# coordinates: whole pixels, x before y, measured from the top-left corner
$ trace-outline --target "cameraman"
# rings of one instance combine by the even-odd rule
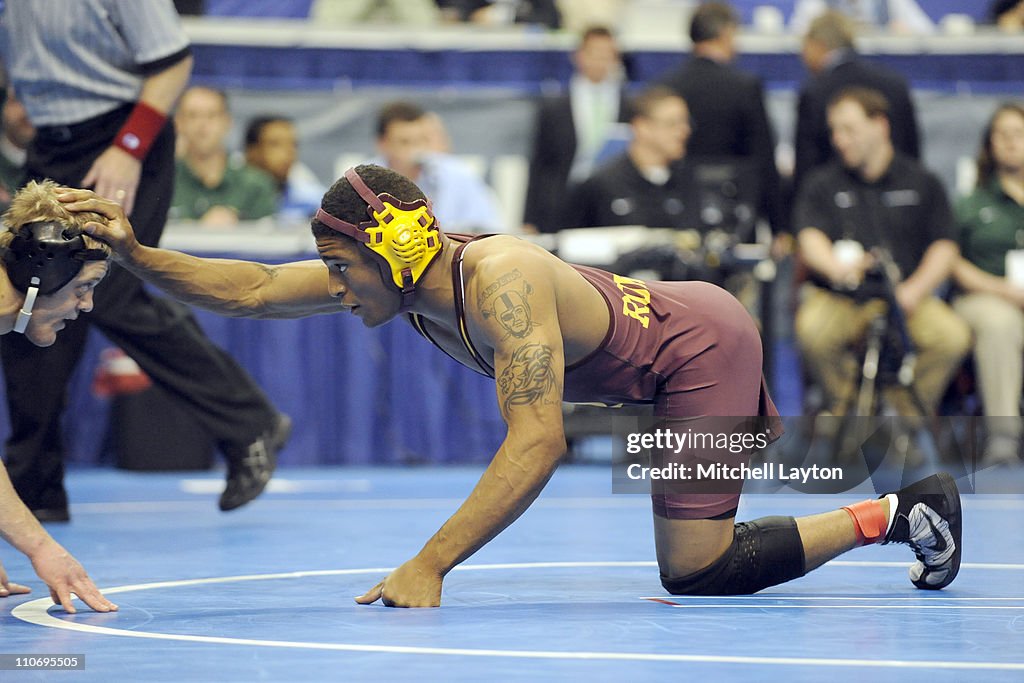
[[[811,282],[796,317],[796,337],[808,367],[827,394],[826,410],[838,416],[848,411],[859,367],[851,347],[863,338],[872,320],[887,312],[884,294],[887,283],[870,252],[873,248],[892,255],[893,267],[887,272],[917,355],[916,372],[912,386],[926,410],[933,415],[949,381],[971,346],[969,326],[933,293],[948,278],[959,251],[954,236],[954,222],[947,196],[939,180],[919,163],[895,151],[891,141],[887,102],[881,92],[859,87],[842,90],[829,102],[828,120],[838,159],[812,172],[800,189],[793,216],[801,255]],[[904,417],[920,414],[909,393],[890,386],[884,395],[891,407]]]

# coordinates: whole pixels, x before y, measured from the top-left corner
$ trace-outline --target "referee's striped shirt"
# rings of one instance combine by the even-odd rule
[[[85,121],[137,100],[144,78],[173,64],[190,53],[189,43],[171,0],[0,0],[0,48],[9,79],[36,127],[70,125]]]

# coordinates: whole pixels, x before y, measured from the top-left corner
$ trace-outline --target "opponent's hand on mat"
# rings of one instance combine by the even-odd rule
[[[86,233],[107,244],[112,248],[116,259],[127,257],[139,245],[131,225],[127,218],[125,209],[116,202],[105,198],[90,190],[66,188],[58,188],[57,197],[67,210],[74,212],[88,211],[97,213],[107,218],[106,222],[89,222],[83,227]]]
[[[39,577],[48,585],[53,604],[60,604],[66,612],[75,614],[76,610],[72,603],[71,594],[75,594],[92,609],[98,612],[116,611],[118,607],[103,596],[89,577],[80,563],[57,543],[53,542],[30,556],[34,568]]]
[[[9,581],[8,577],[2,563],[0,563],[0,597],[7,597],[11,595],[25,594],[30,592],[30,588],[26,586]]]
[[[413,558],[398,568],[362,596],[354,598],[358,604],[371,604],[379,599],[387,607],[438,607],[440,603],[443,578],[436,570],[417,558]]]

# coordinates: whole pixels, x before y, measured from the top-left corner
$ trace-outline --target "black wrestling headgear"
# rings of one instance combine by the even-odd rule
[[[104,250],[87,248],[80,230],[55,221],[41,221],[25,224],[3,252],[3,259],[8,278],[16,289],[26,294],[23,306],[17,317],[13,331],[24,334],[31,317],[36,297],[49,295],[57,292],[77,276],[87,261],[107,260],[108,255]]]
[[[55,221],[43,221],[25,224],[10,243],[4,254],[4,261],[8,278],[19,291],[26,292],[33,287],[38,288],[38,294],[42,296],[50,295],[59,290],[78,275],[86,261],[107,260],[107,255],[102,249],[91,249],[86,246],[80,230]]]

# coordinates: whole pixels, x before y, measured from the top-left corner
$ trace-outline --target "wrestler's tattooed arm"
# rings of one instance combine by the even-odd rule
[[[518,268],[502,275],[483,289],[478,298],[478,307],[484,319],[496,321],[504,332],[503,339],[509,338],[526,339],[540,323],[536,321],[531,308],[530,299],[534,291],[529,281],[524,278]]]
[[[551,477],[566,449],[562,422],[563,346],[558,321],[553,279],[543,265],[524,260],[508,268],[492,262],[485,273],[477,272],[485,297],[468,290],[479,305],[466,313],[477,340],[493,349],[497,396],[500,410],[508,426],[506,437],[469,497],[422,549],[417,559],[443,575],[497,535],[527,509]],[[520,338],[492,313],[495,301],[510,292],[524,293],[527,282],[530,288],[529,330]],[[524,324],[515,331],[525,331]]]
[[[553,354],[551,346],[545,344],[527,343],[514,350],[509,363],[497,378],[499,396],[503,396],[503,406],[506,413],[514,406],[523,406],[539,403],[560,403],[559,381],[552,366]]]

